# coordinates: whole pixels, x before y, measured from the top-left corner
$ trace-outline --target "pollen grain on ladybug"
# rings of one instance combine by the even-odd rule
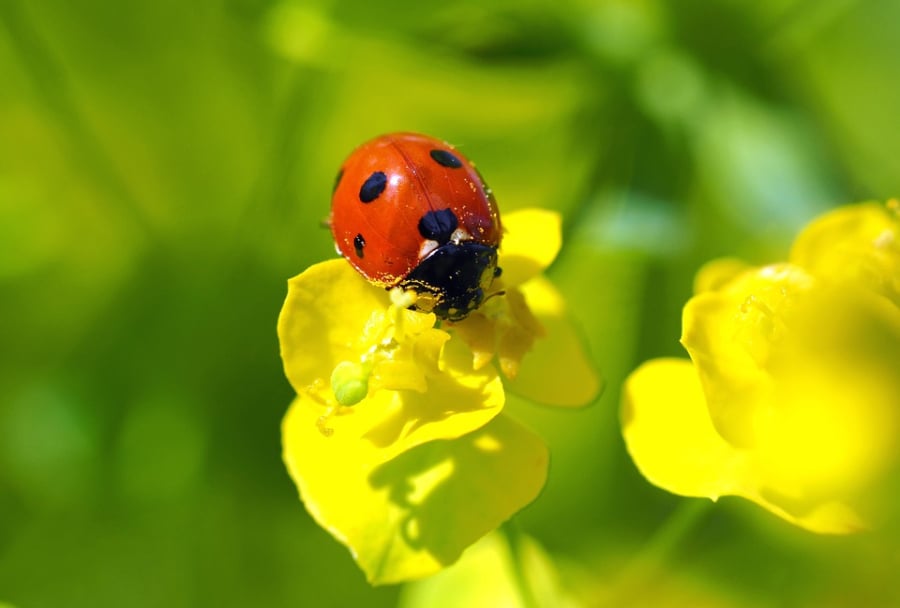
[[[461,321],[483,303],[498,272],[498,250],[502,237],[500,214],[492,193],[472,163],[451,146],[433,137],[411,133],[395,133],[378,137],[362,145],[350,154],[339,173],[332,200],[332,231],[339,251],[364,278],[379,286],[409,289],[421,295],[414,306],[450,321]]]

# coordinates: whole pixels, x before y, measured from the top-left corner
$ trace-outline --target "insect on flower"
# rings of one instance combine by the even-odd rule
[[[330,223],[337,250],[364,278],[387,289],[397,286],[417,292],[416,308],[451,321],[463,320],[483,303],[496,276],[500,275],[498,252],[502,236],[500,216],[495,198],[474,165],[451,146],[432,137],[410,133],[396,133],[378,137],[360,146],[344,161],[335,183]]]

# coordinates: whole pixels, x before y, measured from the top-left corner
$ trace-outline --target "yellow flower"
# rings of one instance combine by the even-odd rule
[[[549,283],[537,275],[554,259],[561,243],[558,215],[539,211],[522,211],[503,218],[507,233],[499,256],[504,278],[494,287],[500,292],[464,321],[437,323],[434,315],[409,309],[416,295],[396,289],[388,292],[365,281],[343,260],[332,260],[312,266],[289,282],[288,294],[279,319],[278,332],[286,375],[298,394],[282,423],[284,459],[306,506],[317,522],[348,547],[372,583],[389,583],[427,576],[456,560],[463,550],[536,497],[546,478],[547,452],[539,438],[501,412],[505,401],[504,374],[510,389],[540,401],[570,405],[589,403],[600,384],[569,326],[556,333],[565,313],[561,297]],[[569,370],[568,378],[526,378],[526,373],[545,374],[526,365],[529,358],[558,361],[547,373]]]
[[[796,239],[789,262],[754,269],[733,260],[716,260],[701,270],[695,283],[696,294],[684,308],[682,342],[692,359],[662,359],[646,362],[626,380],[621,421],[628,449],[639,469],[652,483],[679,495],[711,497],[734,495],[747,498],[795,524],[819,533],[848,533],[864,528],[886,516],[890,504],[887,479],[898,462],[900,431],[900,310],[897,306],[900,226],[896,203],[850,206],[831,212],[811,223]]]
[[[807,269],[810,273],[835,282],[856,283],[861,288],[867,288],[888,298],[896,305],[900,307],[900,228],[900,201],[893,199],[884,204],[873,202],[835,210],[821,217],[803,231],[796,240],[791,250],[791,261]]]

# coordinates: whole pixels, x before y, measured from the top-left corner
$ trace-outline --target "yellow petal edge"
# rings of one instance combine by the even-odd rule
[[[504,287],[515,287],[542,273],[556,259],[562,244],[562,220],[558,213],[542,209],[530,208],[511,212],[503,217],[504,234],[499,253],[499,265],[502,269],[501,282]]]
[[[693,365],[688,359],[653,359],[640,366],[626,379],[621,413],[623,433],[629,453],[642,474],[653,484],[675,494],[713,499],[730,495],[746,498],[794,524],[817,533],[845,534],[861,530],[865,524],[851,507],[838,501],[824,502],[802,513],[792,512],[787,503],[771,495],[763,485],[751,452],[733,447],[718,434],[709,416],[703,391]]]
[[[370,457],[371,446],[350,437],[339,436],[325,437],[316,428],[319,406],[299,396],[290,407],[282,426],[284,461],[305,505],[315,520],[350,550],[371,584],[387,584],[422,578],[438,571],[457,560],[463,550],[537,497],[546,480],[548,451],[540,438],[503,414],[472,433],[453,440],[433,441],[415,448],[385,463]]]

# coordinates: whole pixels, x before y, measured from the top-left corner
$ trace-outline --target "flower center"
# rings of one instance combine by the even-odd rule
[[[440,351],[449,335],[435,327],[435,315],[409,309],[416,304],[417,294],[410,290],[395,288],[390,293],[391,303],[386,311],[374,311],[363,331],[360,359],[353,361],[340,361],[333,370],[329,381],[337,405],[347,407],[357,405],[371,393],[380,389],[397,390],[412,390],[420,392],[427,390],[426,376],[437,369]]]

